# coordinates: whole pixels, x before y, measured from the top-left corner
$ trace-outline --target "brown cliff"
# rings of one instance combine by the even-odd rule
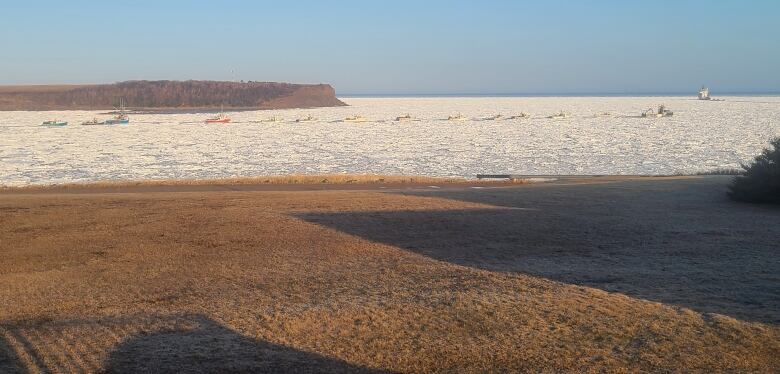
[[[227,109],[272,109],[339,106],[347,105],[336,98],[335,91],[330,85],[324,84],[311,85],[267,82],[179,81],[127,81],[113,84],[93,85],[27,86],[0,86],[0,110],[95,110],[112,109],[123,99],[131,109],[216,109],[223,106]]]

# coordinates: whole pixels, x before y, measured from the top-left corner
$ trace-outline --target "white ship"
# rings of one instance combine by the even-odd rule
[[[698,93],[698,99],[701,100],[712,100],[708,87],[702,86]]]
[[[464,121],[469,120],[467,119],[469,118],[465,117],[459,113],[457,114],[448,116],[447,120],[450,121]]]

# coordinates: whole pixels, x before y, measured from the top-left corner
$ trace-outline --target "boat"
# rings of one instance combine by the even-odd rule
[[[469,119],[465,117],[459,113],[457,114],[448,116],[447,120],[450,121],[465,121]]]
[[[354,115],[356,116],[347,117],[342,121],[347,122],[356,122],[354,123],[361,122],[366,122],[369,120],[368,119],[364,117],[359,115]]]
[[[209,118],[205,120],[205,123],[227,123],[231,122],[231,118],[226,114],[223,112],[223,108],[222,106],[220,112],[216,116]]]
[[[55,119],[53,120],[41,122],[41,126],[58,127],[67,126],[68,122],[64,121],[59,121]]]
[[[712,100],[709,90],[706,86],[702,86],[698,93],[698,99],[701,100]]]
[[[566,112],[561,111],[561,112],[551,115],[546,118],[551,119],[563,119],[568,118],[568,114],[564,113]]]
[[[113,118],[105,121],[105,124],[109,125],[116,124],[128,124],[129,122],[129,118],[126,112],[125,107],[124,100],[121,100],[120,103],[119,113]]]
[[[516,115],[508,117],[505,119],[510,120],[523,119],[530,118],[530,116],[528,113],[522,112],[518,115]]]
[[[96,118],[91,119],[93,120],[86,121],[81,123],[81,125],[106,125],[106,122],[104,121],[100,121]]]
[[[712,97],[711,97],[709,89],[706,86],[702,86],[698,93],[698,100],[709,101],[725,101],[722,99],[716,99]]]
[[[296,123],[301,123],[314,122],[318,120],[310,115],[304,118],[300,118],[295,120]]]
[[[484,118],[483,120],[486,121],[490,121],[499,120],[503,118],[504,117],[500,114],[497,114],[492,116]]]
[[[395,121],[411,121],[412,119],[411,115],[409,114],[407,114],[402,116],[396,117]]]
[[[275,116],[273,116],[267,119],[261,120],[261,122],[272,122],[270,123],[282,122],[284,121],[283,117]]]
[[[673,116],[673,112],[669,110],[663,105],[659,105],[657,110],[650,108],[645,111],[641,113],[640,117],[645,118],[651,118],[669,117]]]

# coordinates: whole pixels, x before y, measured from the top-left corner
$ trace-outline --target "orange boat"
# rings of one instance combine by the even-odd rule
[[[217,116],[206,119],[205,123],[227,123],[231,122],[231,118],[223,112],[222,108],[220,112]]]

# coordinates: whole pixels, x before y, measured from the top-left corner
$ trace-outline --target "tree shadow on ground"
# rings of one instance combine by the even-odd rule
[[[573,186],[536,186],[507,189],[455,190],[431,192],[407,192],[403,194],[482,203],[496,208],[455,210],[350,212],[346,213],[298,213],[299,218],[372,241],[384,243],[443,261],[492,271],[519,272],[572,284],[594,287],[631,296],[754,321],[780,323],[780,261],[777,244],[780,239],[780,210],[730,202],[725,195],[724,179],[714,179],[668,182],[654,181],[626,182]]]
[[[275,373],[282,372],[309,373],[365,373],[380,372],[321,355],[247,337],[220,324],[203,315],[145,316],[69,320],[65,321],[26,321],[2,324],[0,330],[0,372],[88,372],[127,373]]]

